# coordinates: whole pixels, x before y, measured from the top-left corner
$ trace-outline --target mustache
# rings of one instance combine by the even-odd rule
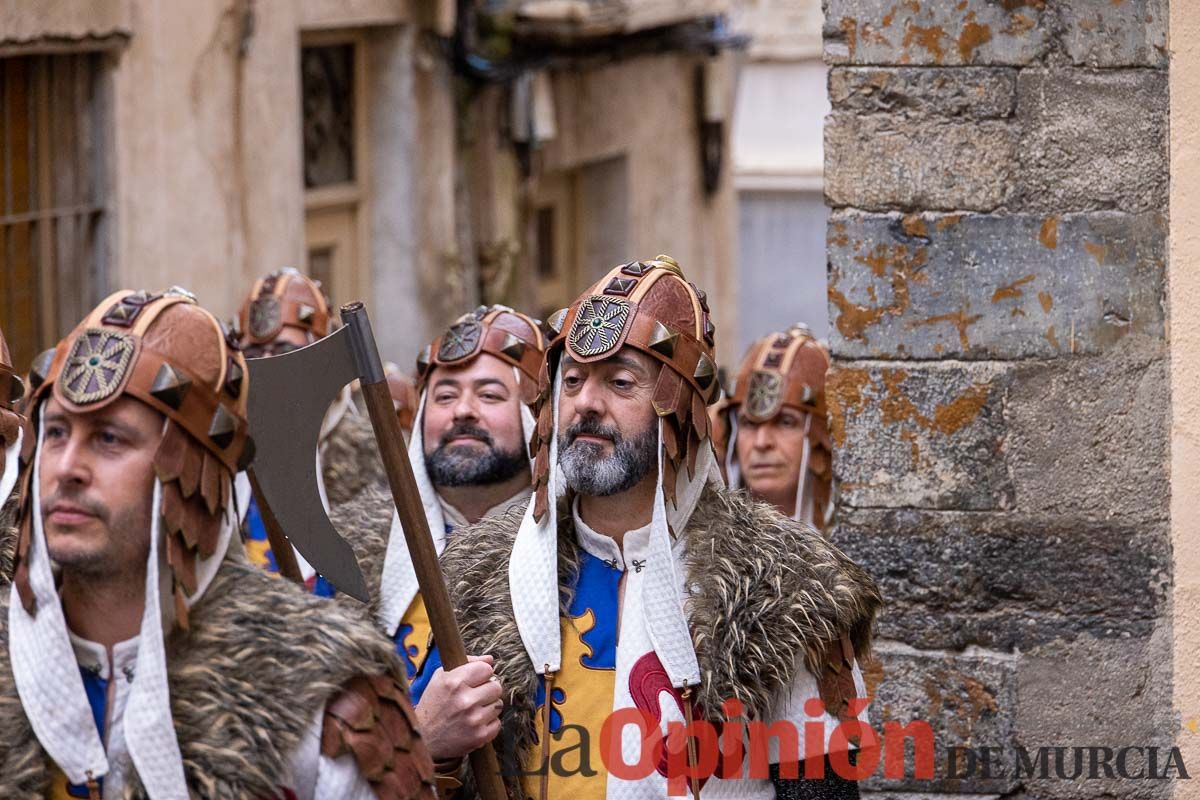
[[[439,440],[439,449],[448,446],[453,439],[462,436],[472,437],[478,439],[491,448],[494,443],[492,437],[487,431],[477,426],[467,423],[456,423],[451,429],[442,434]]]
[[[98,501],[87,498],[81,495],[68,492],[56,491],[42,499],[40,506],[42,515],[46,516],[58,503],[68,503],[79,508],[105,522],[109,521],[110,515],[109,508]]]
[[[568,427],[566,431],[566,441],[567,447],[572,446],[579,435],[589,435],[607,438],[613,442],[614,446],[622,443],[622,436],[619,430],[614,426],[605,425],[593,418],[585,418]]]

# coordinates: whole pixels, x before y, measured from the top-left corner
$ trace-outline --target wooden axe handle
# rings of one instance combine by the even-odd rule
[[[295,552],[268,503],[259,485],[252,466],[247,472],[253,494],[267,534],[269,544],[281,576],[304,587],[305,582],[295,556]]]
[[[431,625],[434,638],[447,671],[467,663],[467,656],[424,511],[424,506],[418,490],[397,416],[386,380],[373,383],[361,382],[361,387],[388,478],[394,502],[404,533]],[[507,795],[501,775],[499,761],[492,745],[488,744],[471,754],[470,759],[479,793],[484,800],[506,800]]]

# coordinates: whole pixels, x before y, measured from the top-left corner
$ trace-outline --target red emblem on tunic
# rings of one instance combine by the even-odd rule
[[[668,693],[674,701],[681,715],[686,719],[683,700],[680,690],[671,684],[668,674],[655,652],[651,651],[642,656],[631,668],[629,674],[629,688],[635,707],[652,717],[661,730],[661,708],[659,700],[661,694]],[[658,773],[668,778],[668,756],[665,745],[657,767]],[[691,720],[702,720],[707,719],[698,703],[693,702]],[[708,778],[700,778],[701,788]],[[719,737],[721,727],[715,725]]]

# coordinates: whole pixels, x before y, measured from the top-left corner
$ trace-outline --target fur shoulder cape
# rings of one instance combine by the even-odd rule
[[[687,581],[694,588],[689,604],[690,625],[703,680],[697,697],[708,718],[719,721],[724,699],[741,699],[751,718],[766,718],[803,667],[820,677],[829,642],[848,636],[860,658],[869,657],[871,626],[883,600],[869,575],[806,523],[794,521],[743,493],[710,487],[705,491],[683,534],[687,540]],[[507,513],[480,522],[455,534],[442,559],[468,652],[494,655],[497,673],[507,693],[503,722],[505,745],[520,754],[536,740],[535,692],[538,680],[518,633],[509,593],[508,563],[523,509],[510,509]],[[580,558],[571,513],[563,507],[559,515],[559,582],[564,589],[561,613],[566,614]]]
[[[13,496],[0,506],[0,588],[7,587],[11,581],[18,534],[16,523],[18,504],[18,495],[14,492]]]
[[[321,445],[320,451],[323,477],[328,499],[333,508],[349,502],[362,492],[373,487],[387,488],[387,479],[370,420],[367,415],[347,412]]]
[[[191,610],[189,630],[172,632],[167,641],[168,678],[172,711],[192,799],[275,797],[286,776],[289,760],[311,725],[316,713],[347,684],[361,677],[387,675],[403,682],[403,671],[388,640],[336,604],[311,595],[246,563],[235,543],[204,598]],[[42,800],[50,778],[48,758],[34,734],[20,702],[7,656],[0,660],[0,796],[8,800]],[[0,599],[0,646],[7,650],[8,593]],[[132,769],[123,794],[130,799],[146,796]]]
[[[395,507],[389,487],[385,486],[367,486],[349,502],[333,507],[330,514],[331,521],[338,532],[344,536],[355,552],[371,595],[370,606],[364,606],[356,601],[348,600],[348,605],[359,614],[369,611],[372,624],[376,620],[382,575]]]

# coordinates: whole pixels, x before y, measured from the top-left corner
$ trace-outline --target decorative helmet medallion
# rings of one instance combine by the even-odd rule
[[[473,319],[453,324],[444,335],[439,346],[437,357],[440,362],[454,362],[468,357],[475,353],[481,343],[482,335],[482,325],[477,321]]]
[[[248,322],[249,332],[252,337],[263,339],[274,337],[278,332],[282,324],[281,309],[278,298],[270,296],[256,298],[251,304],[248,316]]]
[[[751,378],[747,392],[746,410],[750,419],[763,420],[771,418],[778,412],[782,404],[783,394],[783,381],[782,376],[776,373],[764,371],[755,371]]]
[[[58,382],[63,396],[74,404],[82,406],[98,402],[111,396],[120,388],[132,362],[135,346],[132,338],[125,334],[104,329],[88,328],[74,341]]]
[[[568,337],[568,343],[571,351],[582,357],[593,357],[608,353],[617,346],[631,318],[631,308],[627,301],[610,297],[593,295],[580,305]]]

